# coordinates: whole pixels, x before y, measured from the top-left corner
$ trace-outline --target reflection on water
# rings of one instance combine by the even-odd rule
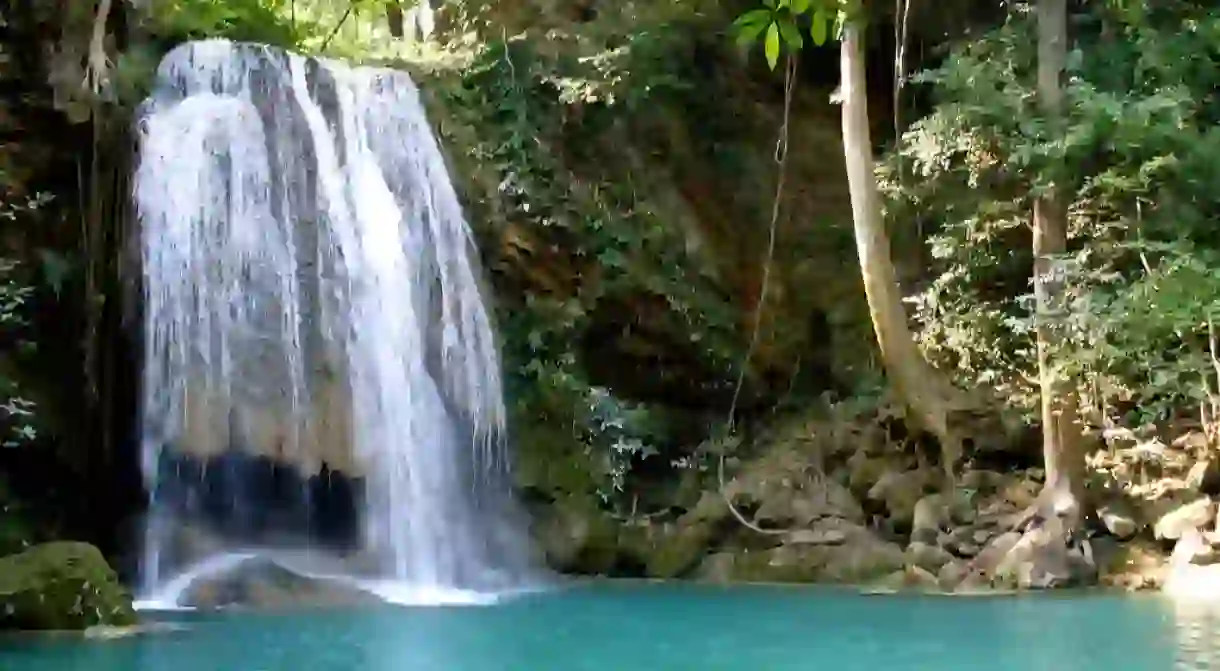
[[[1183,601],[1172,604],[1176,644],[1175,671],[1187,671],[1220,669],[1220,602]]]

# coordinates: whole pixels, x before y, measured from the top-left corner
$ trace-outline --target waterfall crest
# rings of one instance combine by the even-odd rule
[[[350,67],[256,45],[216,40],[184,44],[166,56],[139,119],[140,156],[134,183],[144,277],[143,467],[152,502],[142,574],[149,591],[207,553],[172,538],[184,519],[206,513],[221,538],[248,546],[304,528],[317,511],[316,484],[340,474],[354,482],[360,533],[353,562],[363,576],[420,589],[500,589],[519,581],[529,562],[508,485],[500,365],[491,321],[481,296],[471,235],[414,82],[402,71]]]

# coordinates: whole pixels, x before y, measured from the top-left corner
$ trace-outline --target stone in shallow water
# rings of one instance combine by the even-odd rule
[[[126,626],[97,625],[87,628],[83,633],[84,639],[102,641],[117,640],[162,633],[168,633],[188,631],[190,629],[184,625],[164,622],[152,622]]]
[[[369,604],[380,602],[377,597],[353,585],[334,580],[305,576],[286,569],[269,560],[255,559],[243,563],[233,570],[217,576],[201,579],[191,586],[183,597],[183,605],[203,609],[235,607],[250,608],[270,608]]]

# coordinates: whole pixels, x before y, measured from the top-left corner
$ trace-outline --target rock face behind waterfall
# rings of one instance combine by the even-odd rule
[[[339,473],[354,483],[347,495],[360,498],[360,545],[375,575],[444,588],[501,581],[524,563],[524,550],[515,537],[503,450],[504,412],[495,339],[480,293],[467,225],[412,80],[403,72],[348,67],[255,45],[210,41],[186,44],[167,55],[140,119],[140,158],[135,180],[144,273],[145,321],[144,419],[145,461],[155,517],[145,564],[155,577],[164,563],[181,565],[165,537],[177,517],[201,517],[223,536],[296,531],[291,521],[316,518],[317,488],[305,483]],[[276,472],[287,463],[296,473]]]

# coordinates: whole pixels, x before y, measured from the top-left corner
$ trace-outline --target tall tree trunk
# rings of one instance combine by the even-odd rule
[[[1067,217],[1062,195],[1052,187],[1035,201],[1033,241],[1037,347],[1047,495],[1062,502],[1080,504],[1083,494],[1083,474],[1084,470],[1083,437],[1079,428],[1077,391],[1072,381],[1055,372],[1052,358],[1063,337],[1061,328],[1054,323],[1065,308],[1063,277],[1054,259],[1066,251]],[[1039,0],[1037,8],[1038,36],[1038,61],[1037,92],[1042,110],[1054,130],[1058,130],[1064,107],[1062,80],[1067,51],[1066,0]]]
[[[919,350],[908,324],[895,269],[892,262],[890,242],[885,228],[874,170],[868,118],[864,54],[858,26],[849,21],[845,24],[841,46],[841,79],[843,140],[858,257],[870,314],[882,359],[890,382],[908,412],[908,418],[937,437],[941,444],[947,484],[952,485],[955,464],[962,455],[962,440],[950,420],[956,395],[948,383],[927,361]]]

